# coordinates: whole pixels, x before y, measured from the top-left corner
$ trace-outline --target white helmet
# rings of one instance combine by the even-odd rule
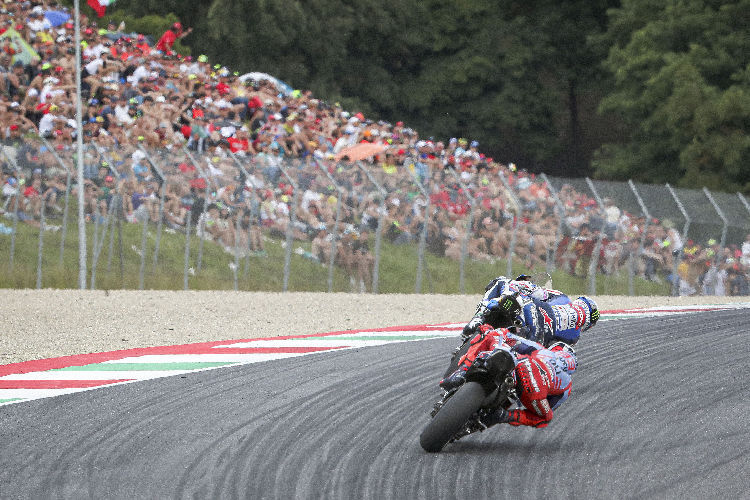
[[[574,357],[577,358],[574,348],[570,345],[564,342],[555,342],[548,347],[549,350],[554,351],[562,351],[566,352],[570,354]]]

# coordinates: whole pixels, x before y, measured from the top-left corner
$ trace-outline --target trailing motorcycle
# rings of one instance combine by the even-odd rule
[[[432,419],[420,436],[420,444],[425,451],[434,453],[442,450],[445,445],[471,433],[483,430],[480,418],[485,414],[501,408],[507,409],[517,402],[514,373],[515,363],[510,352],[499,350],[486,357],[477,357],[467,370],[464,383],[456,388],[446,391],[440,401],[435,404],[431,414]],[[485,338],[483,333],[471,339],[467,339],[454,355],[445,376],[449,375],[456,370],[461,359],[468,351],[471,346],[480,342]]]

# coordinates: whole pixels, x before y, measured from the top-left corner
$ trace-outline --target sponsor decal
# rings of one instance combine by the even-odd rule
[[[575,371],[576,367],[576,361],[575,357],[571,354],[566,352],[562,352],[562,358],[566,366],[567,372],[571,372]]]
[[[540,416],[544,414],[542,410],[540,408],[538,402],[538,400],[532,400],[532,405],[535,412]]]
[[[544,309],[540,308],[543,317],[544,327],[545,331],[550,332],[554,331],[553,330],[553,324],[552,320],[549,316]]]
[[[544,416],[545,415],[549,414],[551,411],[548,400],[547,399],[543,399],[540,403],[540,404],[542,408]]]
[[[525,369],[522,377],[531,384],[533,392],[539,392],[539,387],[537,383],[536,378],[533,373],[532,362],[529,358],[525,358],[523,362]]]
[[[575,324],[575,328],[580,328],[584,325],[586,318],[586,313],[582,307],[578,304],[572,304],[572,310],[576,313]]]
[[[553,306],[553,308],[558,326],[557,331],[567,330],[571,328],[575,328],[580,314],[574,309],[576,308],[566,305]]]
[[[548,373],[551,370],[546,366],[546,363],[540,362],[535,360],[535,364],[536,364],[540,373],[540,377],[544,386],[549,387],[550,385],[550,377]]]

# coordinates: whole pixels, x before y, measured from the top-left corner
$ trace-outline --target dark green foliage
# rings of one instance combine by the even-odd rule
[[[641,0],[625,0],[621,8],[611,11],[609,30],[600,42],[610,47],[605,64],[615,77],[613,90],[601,103],[601,111],[619,114],[628,125],[629,139],[625,144],[607,146],[601,149],[594,164],[599,177],[624,179],[632,178],[648,182],[671,182],[685,187],[702,186],[722,190],[747,190],[750,186],[750,134],[750,80],[748,70],[750,62],[750,1],[679,1],[660,2]]]

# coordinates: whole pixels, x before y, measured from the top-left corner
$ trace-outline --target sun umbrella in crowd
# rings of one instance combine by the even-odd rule
[[[71,17],[68,13],[54,10],[44,11],[44,15],[53,28],[61,25],[67,22]]]
[[[266,73],[258,72],[251,72],[242,75],[238,77],[239,81],[243,82],[243,84],[246,80],[263,81],[268,81],[272,83],[280,92],[286,95],[292,94],[293,88],[288,84]]]
[[[385,150],[387,146],[382,144],[368,143],[361,143],[350,147],[342,149],[334,158],[338,161],[347,156],[351,161],[359,161],[376,155]]]
[[[4,33],[0,34],[0,42],[4,41],[4,39],[9,39],[15,52],[12,59],[12,62],[21,61],[25,64],[29,64],[34,58],[38,59],[39,55],[24,39],[19,33],[12,28],[8,28]]]

